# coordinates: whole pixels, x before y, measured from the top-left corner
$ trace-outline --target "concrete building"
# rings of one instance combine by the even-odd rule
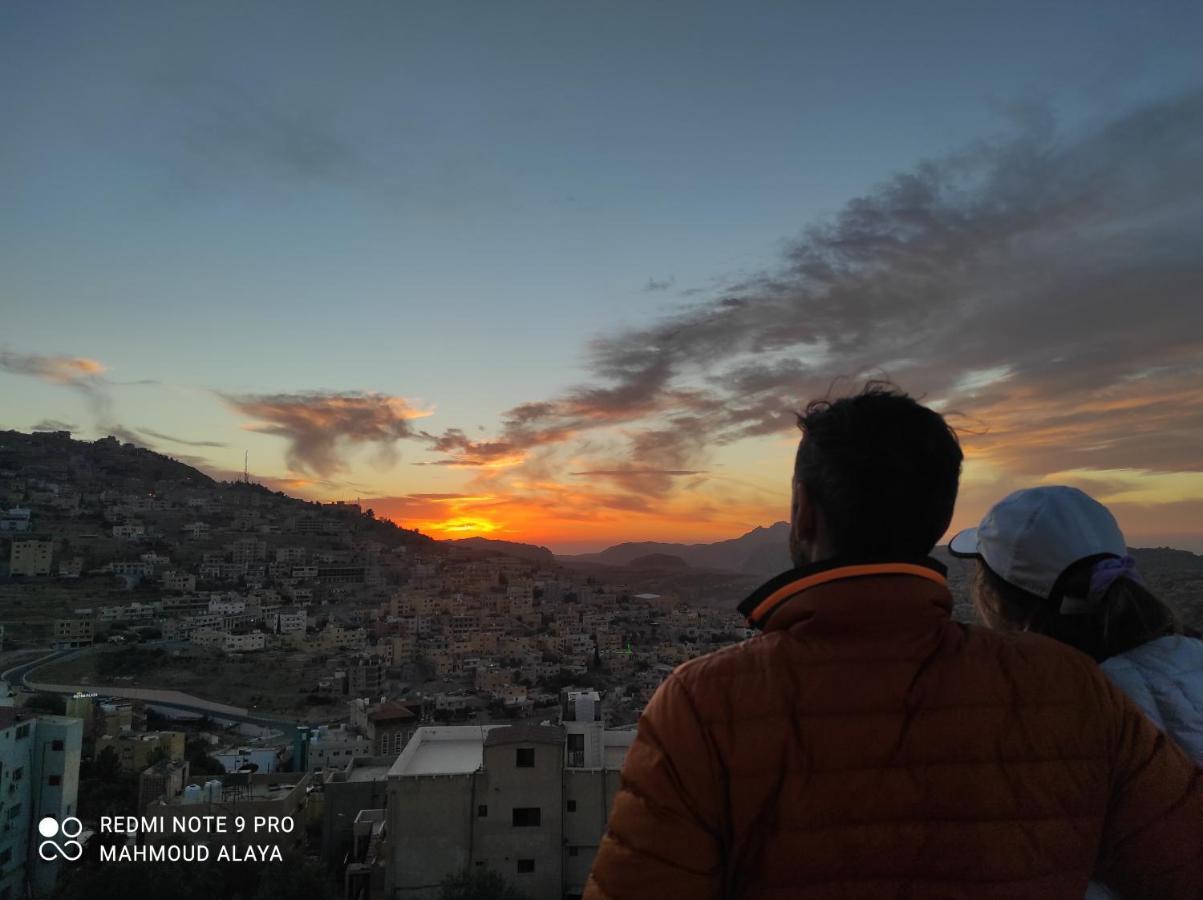
[[[142,772],[151,764],[154,758],[160,756],[171,761],[182,761],[185,756],[185,736],[183,732],[164,731],[160,732],[126,732],[115,735],[107,734],[98,737],[95,743],[95,752],[97,756],[107,749],[112,749],[116,755],[122,769],[131,772]]]
[[[189,764],[187,760],[181,761],[162,760],[146,768],[139,776],[138,795],[138,812],[144,810],[146,806],[163,798],[170,799],[181,794],[189,779]]]
[[[91,619],[83,618],[75,618],[71,619],[59,619],[55,622],[52,642],[52,646],[56,649],[72,649],[91,645],[94,640],[94,624]]]
[[[36,577],[50,574],[53,549],[53,542],[47,539],[24,539],[11,542],[9,574],[15,576]]]
[[[357,660],[347,668],[346,681],[346,691],[352,697],[377,697],[381,695],[385,680],[386,665],[383,659],[378,657]]]
[[[153,801],[142,813],[144,818],[158,820],[155,831],[147,831],[140,836],[150,846],[172,844],[247,845],[252,844],[279,847],[281,854],[301,844],[305,839],[308,814],[309,790],[312,784],[312,773],[236,773],[200,781],[193,779],[178,796]],[[248,828],[241,831],[193,831],[177,826],[172,820],[185,820],[195,816],[226,816],[231,821],[240,816],[249,823],[257,816],[274,817],[274,821],[289,820],[290,832]]]
[[[0,707],[0,796],[3,800],[2,825],[0,829],[0,900],[29,896],[42,897],[49,895],[57,878],[61,860],[43,861],[36,851],[41,841],[35,832],[36,824],[46,815],[61,819],[75,814],[82,741],[82,724],[79,720],[61,716],[29,716],[11,707]]]
[[[92,733],[96,723],[96,704],[97,694],[88,692],[77,692],[66,700],[65,714],[69,717],[81,720],[84,734]]]
[[[456,726],[419,728],[389,772],[386,837],[386,896],[437,897],[437,886],[446,876],[466,868],[492,868],[534,900],[556,900],[581,893],[606,824],[607,814],[619,787],[618,772],[635,732],[606,731],[595,710],[596,692],[582,692],[569,702],[571,718],[556,726]],[[568,746],[574,748],[570,767]]]
[[[371,742],[371,755],[395,757],[400,754],[413,733],[417,717],[411,708],[399,703],[384,703],[372,705],[361,698],[349,703],[351,724],[367,736]]]
[[[310,733],[307,757],[307,766],[309,770],[324,769],[342,770],[355,758],[368,757],[372,755],[372,741],[367,735],[357,730],[342,726],[319,725]]]
[[[353,824],[361,810],[384,810],[387,797],[388,774],[397,757],[367,757],[352,758],[340,769],[328,773],[323,786],[322,859],[332,868],[342,867],[347,861],[353,838]]]

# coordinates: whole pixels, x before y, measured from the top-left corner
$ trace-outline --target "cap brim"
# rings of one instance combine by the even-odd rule
[[[979,558],[981,555],[978,548],[978,529],[974,527],[963,530],[956,535],[949,543],[948,547],[949,551],[953,556],[961,558]]]

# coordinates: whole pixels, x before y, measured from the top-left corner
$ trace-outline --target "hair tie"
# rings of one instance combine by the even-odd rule
[[[1135,567],[1135,561],[1129,554],[1121,557],[1106,557],[1095,563],[1091,570],[1090,581],[1086,597],[1082,598],[1066,595],[1062,597],[1059,610],[1062,614],[1073,615],[1085,615],[1095,613],[1101,604],[1106,593],[1118,578],[1125,577],[1143,585],[1143,581]]]
[[[1092,569],[1087,599],[1096,604],[1100,603],[1111,585],[1120,577],[1126,577],[1143,585],[1143,581],[1135,569],[1137,563],[1130,555],[1126,555],[1121,558],[1105,558],[1096,563]]]

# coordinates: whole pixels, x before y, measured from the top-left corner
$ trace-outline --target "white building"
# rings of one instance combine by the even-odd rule
[[[534,900],[555,900],[582,892],[620,782],[618,774],[635,731],[606,731],[599,718],[600,697],[594,692],[583,692],[564,701],[565,721],[558,726],[456,726],[419,728],[389,772],[385,896],[436,898],[440,881],[457,871],[492,868]]]

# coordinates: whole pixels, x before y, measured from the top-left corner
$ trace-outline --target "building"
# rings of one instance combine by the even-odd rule
[[[318,725],[310,734],[306,763],[309,770],[326,769],[343,770],[352,759],[371,756],[372,741],[367,735],[345,726]]]
[[[180,795],[151,802],[141,814],[144,819],[156,821],[154,830],[147,830],[140,836],[147,845],[190,844],[208,844],[212,847],[255,844],[278,848],[282,855],[305,840],[308,809],[309,789],[312,783],[312,773],[274,773],[234,773],[205,780],[192,779]],[[231,828],[225,832],[214,830],[195,831],[175,825],[176,820],[186,820],[196,816],[225,816],[231,823],[238,816],[250,823],[258,816],[276,820],[291,819],[295,826],[288,832],[246,827],[240,831]]]
[[[59,870],[60,860],[43,861],[37,851],[42,839],[36,834],[36,825],[45,815],[60,819],[75,815],[82,741],[82,722],[63,716],[29,716],[13,707],[0,707],[0,796],[3,806],[0,834],[0,900],[12,900],[25,896],[44,897],[52,892]]]
[[[493,869],[534,900],[556,900],[581,894],[605,827],[607,815],[619,787],[619,772],[634,731],[606,731],[595,710],[596,692],[582,692],[569,702],[571,717],[556,725],[420,727],[389,771],[386,837],[386,896],[436,898],[438,884],[450,874],[466,869]]]
[[[74,618],[72,619],[59,619],[55,621],[52,643],[53,649],[72,649],[91,645],[94,640],[94,624],[91,619],[83,618]]]
[[[389,771],[396,757],[376,757],[366,756],[349,759],[341,768],[327,774],[322,790],[323,798],[322,858],[330,867],[336,867],[345,861],[352,844],[353,826],[357,815],[363,810],[383,810],[385,806]]]
[[[189,779],[189,764],[187,760],[174,761],[163,759],[146,768],[139,776],[137,809],[140,813],[146,806],[163,798],[171,799],[182,793]]]
[[[357,660],[347,668],[347,675],[346,688],[348,694],[353,697],[377,697],[381,695],[385,680],[386,665],[380,657]]]
[[[394,702],[372,705],[362,699],[355,699],[349,704],[351,724],[367,736],[371,743],[370,755],[397,757],[411,737],[418,717],[409,706]]]
[[[114,735],[107,734],[98,737],[95,743],[95,752],[98,757],[106,749],[112,749],[116,756],[122,769],[131,772],[142,772],[159,758],[179,762],[185,758],[185,736],[183,732],[165,731],[163,732],[127,732]]]
[[[81,720],[84,734],[90,734],[96,725],[96,704],[97,694],[88,692],[77,692],[66,700],[65,714],[69,717]]]
[[[10,553],[10,575],[30,577],[50,575],[53,545],[49,539],[23,539],[12,541]]]

